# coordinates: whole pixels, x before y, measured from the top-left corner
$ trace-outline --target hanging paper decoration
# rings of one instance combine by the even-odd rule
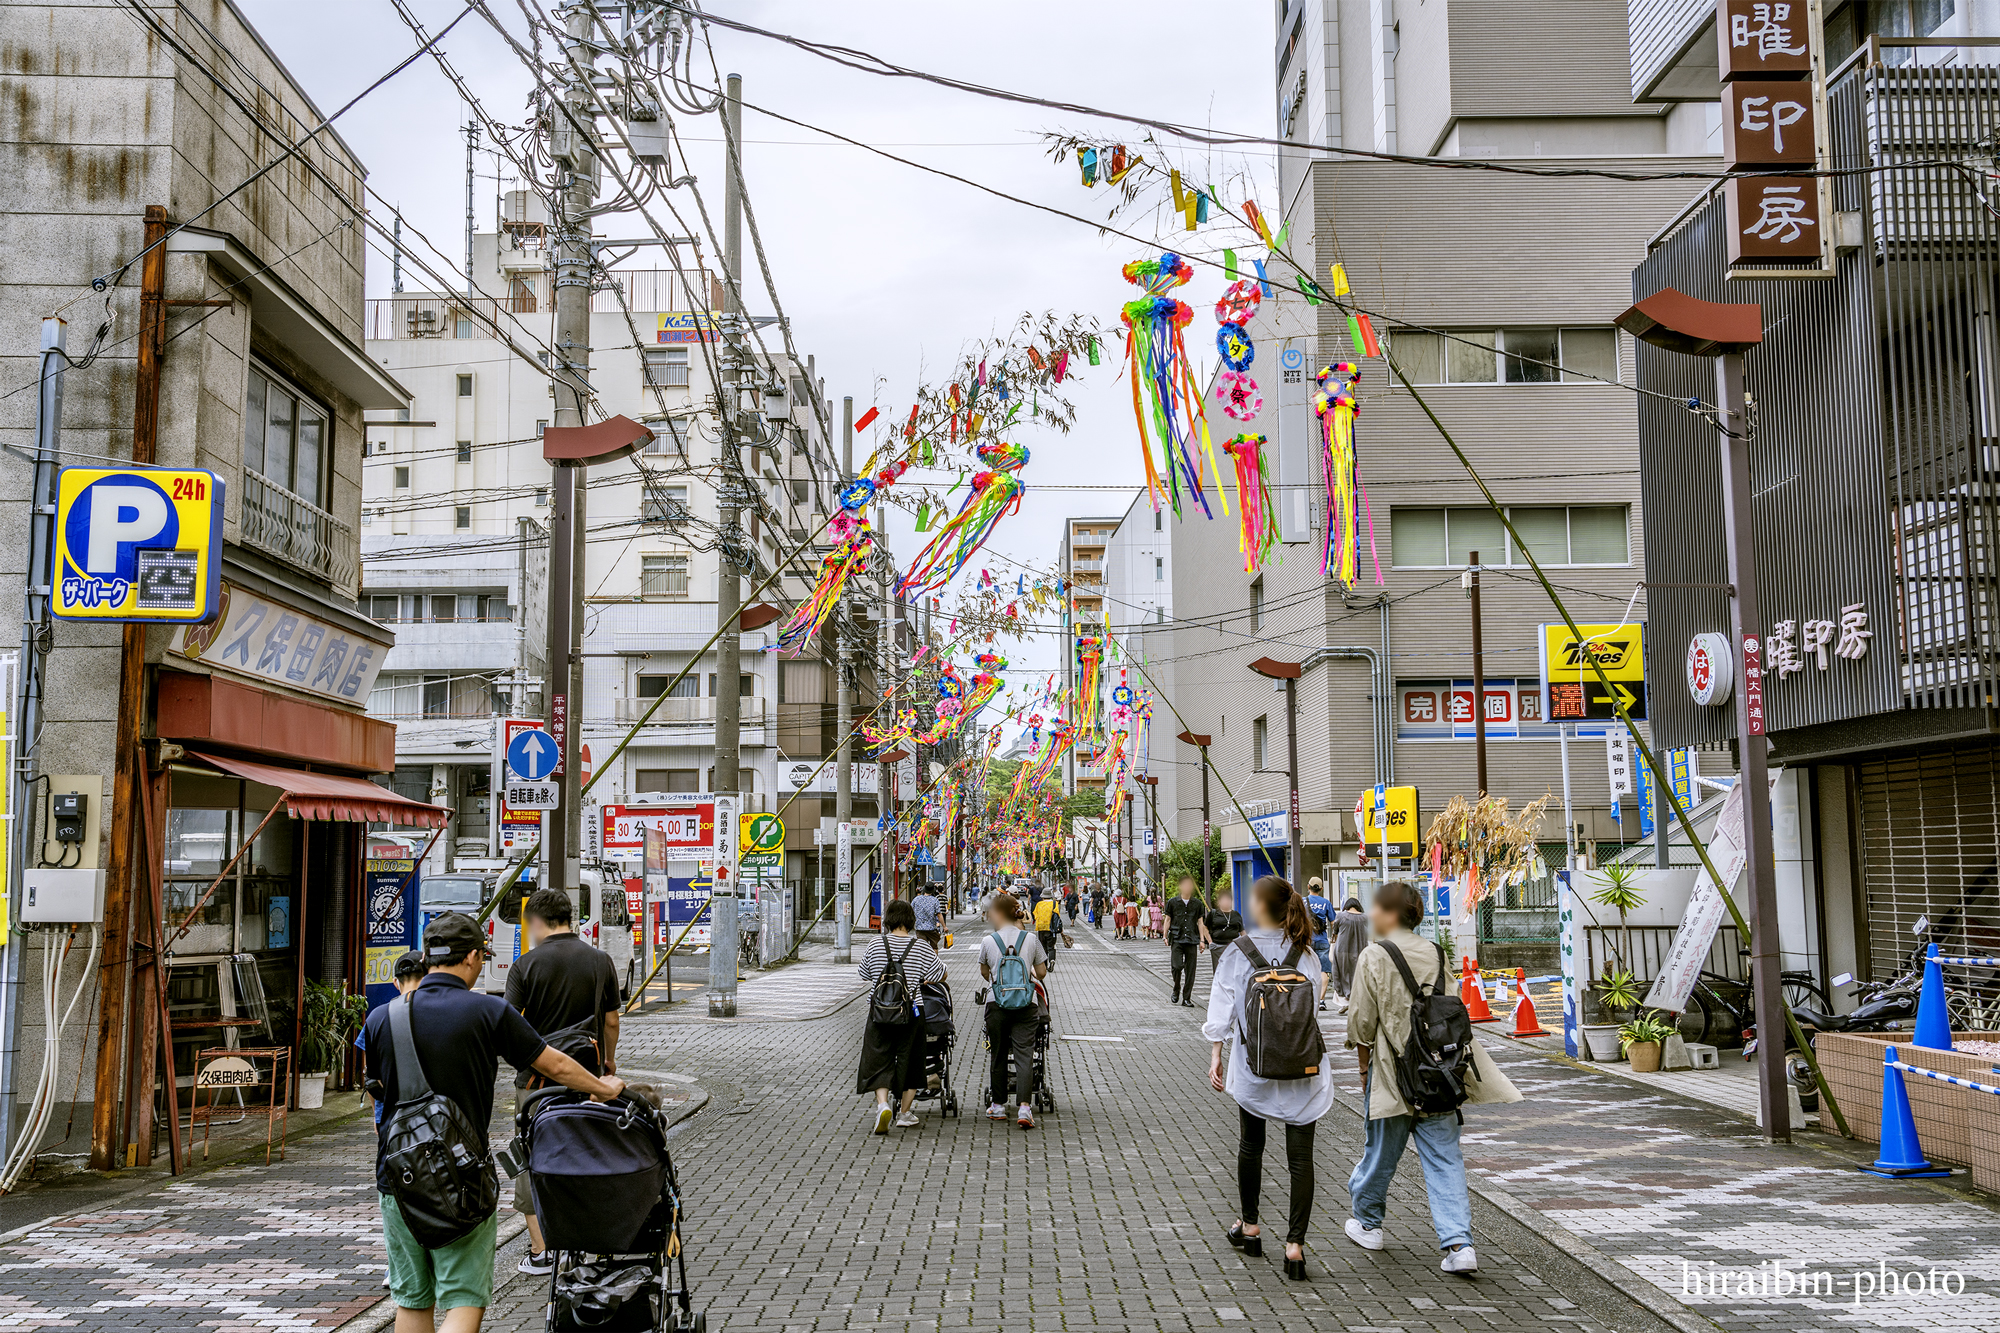
[[[840,508],[827,528],[836,545],[823,557],[813,591],[776,635],[779,649],[784,655],[797,656],[830,616],[847,582],[867,567],[875,538],[864,509],[877,490],[875,482],[864,477],[844,488],[839,497]]]
[[[858,431],[863,430],[877,419],[879,415],[879,408],[872,406],[854,423],[854,429]]]
[[[1030,452],[1023,446],[1005,443],[979,445],[977,455],[991,470],[974,474],[969,494],[957,513],[941,524],[898,583],[898,596],[941,586],[957,574],[986,541],[1001,519],[1015,510],[1026,487],[1016,475],[1027,463]]]
[[[1077,726],[1087,734],[1097,730],[1101,668],[1104,640],[1096,636],[1083,636],[1078,639],[1076,648],[1078,665],[1076,706],[1071,710]]]
[[[1279,538],[1278,527],[1270,495],[1268,464],[1262,452],[1268,438],[1261,434],[1234,436],[1223,448],[1235,461],[1239,522],[1239,548],[1244,555],[1246,572],[1253,573],[1264,564]]]
[[[1158,259],[1125,264],[1122,275],[1148,294],[1123,306],[1120,318],[1128,330],[1127,343],[1135,415],[1139,428],[1149,492],[1156,510],[1165,498],[1180,515],[1183,490],[1192,496],[1207,517],[1213,517],[1201,480],[1200,454],[1190,436],[1198,427],[1200,447],[1208,450],[1211,468],[1219,482],[1199,391],[1185,349],[1182,332],[1193,316],[1190,307],[1167,293],[1189,281],[1193,268],[1178,256],[1167,252]]]
[[[1312,400],[1321,428],[1326,521],[1322,552],[1322,573],[1340,582],[1343,588],[1352,589],[1359,580],[1358,560],[1362,506],[1366,503],[1358,473],[1358,462],[1354,441],[1354,420],[1359,411],[1356,393],[1360,372],[1355,364],[1344,362],[1323,368],[1315,378],[1319,387]],[[1378,554],[1375,555],[1376,582],[1383,583]],[[1371,554],[1375,550],[1371,516],[1369,523]]]
[[[1264,401],[1255,379],[1245,372],[1254,359],[1254,346],[1246,328],[1259,310],[1264,295],[1256,282],[1245,279],[1232,282],[1215,306],[1215,316],[1218,321],[1217,348],[1225,369],[1217,374],[1216,395],[1221,400],[1224,414],[1234,420],[1247,422],[1255,419],[1261,411]]]
[[[1224,414],[1234,420],[1245,422],[1257,419],[1264,405],[1264,399],[1255,379],[1244,373],[1226,370],[1218,373],[1216,394],[1222,401]]]

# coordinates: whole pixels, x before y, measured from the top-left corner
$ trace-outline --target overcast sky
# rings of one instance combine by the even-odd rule
[[[970,340],[1002,331],[1024,310],[1091,313],[1116,330],[1118,307],[1133,294],[1118,269],[1150,249],[916,170],[745,109],[745,175],[775,279],[801,354],[815,355],[829,395],[906,413],[918,375],[949,367]],[[754,1],[710,5],[718,15],[879,55],[895,63],[1023,93],[1170,120],[1269,135],[1273,118],[1271,6],[1057,0],[841,0],[840,4]],[[1094,218],[1106,212],[1106,189],[1084,190],[1074,163],[1052,164],[1039,136],[1054,129],[1137,143],[1143,131],[847,69],[762,37],[712,28],[719,67],[743,75],[745,101],[1026,198]],[[336,127],[367,165],[371,185],[443,253],[438,268],[461,269],[464,227],[464,104],[433,62],[421,61],[360,103]],[[1121,514],[1142,482],[1139,445],[1115,344],[1079,386],[1080,425],[1068,438],[1027,430],[1017,437],[1033,451],[1022,512],[1003,523],[988,549],[996,578],[1011,568],[1000,555],[1050,568],[1069,514]],[[413,49],[414,40],[387,0],[309,6],[293,0],[236,0],[324,111],[338,107]],[[522,124],[530,81],[525,68],[475,14],[440,46],[495,119]],[[704,200],[719,228],[722,178],[717,118],[681,119]],[[1272,158],[1215,157],[1211,180],[1250,173],[1276,208]],[[1007,653],[1016,666],[1048,671],[1059,659],[1053,635]],[[496,157],[480,155],[479,230],[493,228]],[[412,0],[433,34],[459,12],[458,0]],[[371,254],[370,295],[388,292],[388,264]],[[906,526],[891,533],[899,563],[917,549]],[[754,313],[770,309],[753,269],[746,283]],[[504,21],[520,24],[517,7],[494,5]],[[1143,216],[1120,225],[1150,235]],[[675,196],[692,219],[689,190]]]

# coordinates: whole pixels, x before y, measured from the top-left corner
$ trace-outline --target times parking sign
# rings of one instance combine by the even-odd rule
[[[206,623],[218,613],[224,480],[205,469],[63,468],[57,480],[53,612],[56,618],[114,623]]]

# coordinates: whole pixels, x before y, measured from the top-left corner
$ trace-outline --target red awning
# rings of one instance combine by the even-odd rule
[[[218,756],[189,749],[189,755],[234,776],[283,790],[288,812],[296,819],[399,823],[438,827],[445,823],[451,812],[445,808],[412,801],[370,781]]]

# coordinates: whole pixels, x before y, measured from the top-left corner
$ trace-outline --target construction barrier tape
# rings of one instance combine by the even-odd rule
[[[1941,1071],[1918,1067],[1899,1061],[1885,1062],[1886,1067],[1986,1093],[2000,1095],[2000,1088],[1945,1073]]]
[[[1974,958],[1950,957],[1941,956],[1933,960],[1941,965],[1964,966],[2000,966],[2000,957]]]

